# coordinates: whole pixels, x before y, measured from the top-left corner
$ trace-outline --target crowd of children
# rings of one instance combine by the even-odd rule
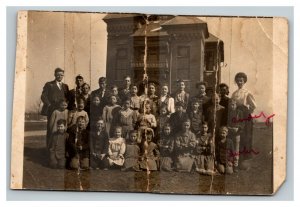
[[[245,127],[244,123],[233,123],[230,119],[247,117],[244,110],[238,106],[237,100],[228,98],[228,86],[224,84],[219,84],[218,92],[209,97],[206,94],[206,85],[203,81],[197,84],[199,93],[193,97],[185,90],[185,83],[182,79],[178,81],[178,91],[170,95],[168,85],[162,85],[160,93],[156,90],[158,86],[152,83],[148,84],[146,94],[139,90],[139,86],[131,83],[130,77],[125,77],[125,87],[121,89],[114,85],[108,90],[106,86],[106,80],[103,76],[99,80],[99,88],[90,94],[90,86],[84,82],[82,76],[76,76],[77,87],[70,92],[71,95],[61,100],[48,121],[50,137],[47,142],[47,148],[49,152],[49,164],[53,168],[86,169],[119,169],[123,171],[131,170],[138,171],[146,170],[155,171],[159,170],[168,171],[189,172],[193,170],[201,174],[211,175],[217,172],[230,174],[239,171],[239,155],[241,135]]]

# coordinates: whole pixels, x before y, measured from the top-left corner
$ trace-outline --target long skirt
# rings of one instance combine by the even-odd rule
[[[194,159],[189,155],[180,155],[177,157],[176,166],[176,170],[180,172],[190,172],[192,168],[194,161]]]
[[[202,174],[210,174],[214,172],[214,160],[212,156],[210,155],[199,155],[195,157],[195,161],[196,171]]]
[[[172,169],[172,165],[173,161],[172,161],[171,157],[160,157],[160,169],[166,171],[171,171]]]
[[[148,159],[144,159],[140,164],[140,168],[145,170],[156,171],[158,167],[157,168],[157,163],[155,159],[149,158]]]
[[[128,169],[133,168],[137,169],[139,164],[138,159],[139,158],[125,158],[125,161],[123,167],[124,169]]]

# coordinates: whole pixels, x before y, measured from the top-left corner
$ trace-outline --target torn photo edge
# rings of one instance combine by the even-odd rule
[[[288,68],[288,23],[286,19],[278,17],[274,17],[273,20],[273,33],[273,74],[281,74],[273,76],[273,110],[276,115],[276,119],[273,120],[273,194],[278,190],[286,178],[286,155],[287,119],[287,102]],[[11,189],[23,189],[23,169],[24,147],[24,122],[25,118],[26,82],[26,72],[27,42],[27,23],[28,11],[18,11],[17,36],[16,61],[15,70],[14,91],[12,129],[11,162],[11,180],[10,185]]]

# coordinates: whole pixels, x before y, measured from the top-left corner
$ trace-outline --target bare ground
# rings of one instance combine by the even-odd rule
[[[267,128],[262,124],[256,124],[254,130],[254,141],[253,148],[260,153],[255,156],[251,162],[252,168],[248,171],[240,171],[232,175],[220,175],[208,176],[200,175],[195,172],[190,173],[168,172],[152,172],[148,176],[146,172],[122,172],[118,170],[108,170],[110,171],[96,170],[78,171],[52,169],[47,166],[47,155],[45,149],[45,136],[31,136],[25,137],[24,162],[24,167],[23,188],[35,190],[67,190],[71,191],[75,190],[92,191],[115,191],[138,192],[170,193],[183,194],[238,194],[263,195],[272,193],[272,128]]]

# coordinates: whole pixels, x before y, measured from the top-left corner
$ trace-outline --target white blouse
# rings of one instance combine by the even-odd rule
[[[254,97],[251,93],[251,92],[244,88],[243,88],[236,90],[232,95],[232,99],[236,101],[238,106],[239,106],[243,105],[247,107],[251,112],[252,113],[256,107],[256,105]]]
[[[173,98],[170,96],[168,96],[168,100],[167,107],[168,112],[172,114],[173,112],[174,114],[175,110],[174,98]],[[165,101],[167,98],[167,96],[162,96],[160,97],[160,101],[161,103],[165,102]]]

